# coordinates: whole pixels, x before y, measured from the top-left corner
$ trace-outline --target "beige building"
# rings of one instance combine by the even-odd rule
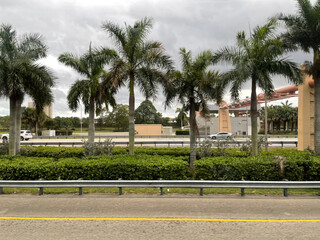
[[[46,115],[51,118],[53,118],[53,108],[52,104],[45,106],[43,110]],[[28,108],[35,108],[35,106],[34,102],[29,102],[28,104]]]
[[[164,127],[160,124],[135,124],[135,129],[136,135],[154,135],[156,136],[164,134],[165,135],[171,135],[172,133],[172,127]]]

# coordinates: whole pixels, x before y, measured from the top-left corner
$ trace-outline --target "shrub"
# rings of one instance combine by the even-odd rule
[[[103,142],[97,142],[91,143],[87,141],[84,141],[83,147],[84,149],[84,155],[86,156],[90,156],[107,155],[112,155],[113,149],[115,145],[116,144],[112,142],[112,139],[107,139]]]
[[[53,147],[45,146],[33,147],[27,146],[25,147],[21,147],[21,149],[20,153],[22,156],[37,157],[56,158],[54,159],[65,158],[73,157],[78,158],[82,158],[84,155],[84,149],[80,147]]]
[[[9,145],[8,141],[2,141],[4,142],[0,143],[0,155],[8,155],[9,153]]]

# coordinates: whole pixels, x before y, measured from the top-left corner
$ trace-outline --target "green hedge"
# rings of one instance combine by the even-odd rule
[[[176,133],[176,135],[189,135],[189,130],[177,130]]]
[[[38,147],[22,147],[21,155],[25,156],[34,157],[43,157],[64,158],[74,157],[79,158],[84,157],[84,149],[81,147],[48,147],[40,146]],[[157,147],[135,147],[135,154],[159,155],[168,155],[176,157],[183,156],[188,157],[190,152],[189,148],[179,148]],[[126,154],[129,152],[128,147],[113,147],[113,155],[117,155]]]
[[[50,158],[28,157],[18,157],[2,156],[0,159],[0,178],[7,180],[36,180],[40,179],[53,180],[61,179],[66,180],[75,180],[80,178],[84,179],[99,180],[116,180],[120,178],[127,180],[139,180],[137,179],[155,180],[160,178],[165,179],[187,179],[189,175],[188,163],[179,158],[174,158],[167,156],[160,156],[138,155],[133,156],[123,155],[118,155],[114,156],[103,156],[77,159],[75,158],[67,158],[58,160]]]
[[[243,177],[245,180],[266,181],[277,181],[285,179],[292,181],[312,181],[320,179],[320,157],[312,157],[310,153],[305,151],[301,152],[294,150],[280,150],[269,153],[264,153],[257,157],[248,157],[244,158],[230,157],[218,157],[204,158],[195,162],[195,179],[216,180],[241,180]],[[284,157],[284,172],[280,172],[280,162],[278,156]]]

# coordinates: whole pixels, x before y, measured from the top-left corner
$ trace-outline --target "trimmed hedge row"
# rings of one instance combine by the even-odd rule
[[[143,155],[127,156],[118,155],[116,156],[103,156],[79,159],[71,158],[59,159],[32,157],[16,157],[2,156],[0,159],[0,178],[7,180],[37,180],[41,178],[48,180],[56,180],[60,179],[67,180],[75,180],[80,178],[94,180],[116,180],[120,178],[127,180],[136,180],[141,179],[152,180],[156,180],[160,178],[165,179],[187,179],[189,175],[188,163],[180,158],[174,158],[167,156],[155,156]]]
[[[312,157],[310,153],[306,152],[301,152],[294,150],[286,151],[281,150],[262,154],[261,156],[255,157],[238,158],[232,157],[214,157],[201,159],[195,162],[195,179],[216,180],[241,180],[241,179],[257,181],[279,181],[287,178],[290,181],[315,181],[320,180],[320,157]]]

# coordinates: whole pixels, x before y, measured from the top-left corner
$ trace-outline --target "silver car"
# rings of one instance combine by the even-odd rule
[[[231,139],[233,137],[232,133],[224,132],[218,132],[218,133],[207,136],[211,139]]]

